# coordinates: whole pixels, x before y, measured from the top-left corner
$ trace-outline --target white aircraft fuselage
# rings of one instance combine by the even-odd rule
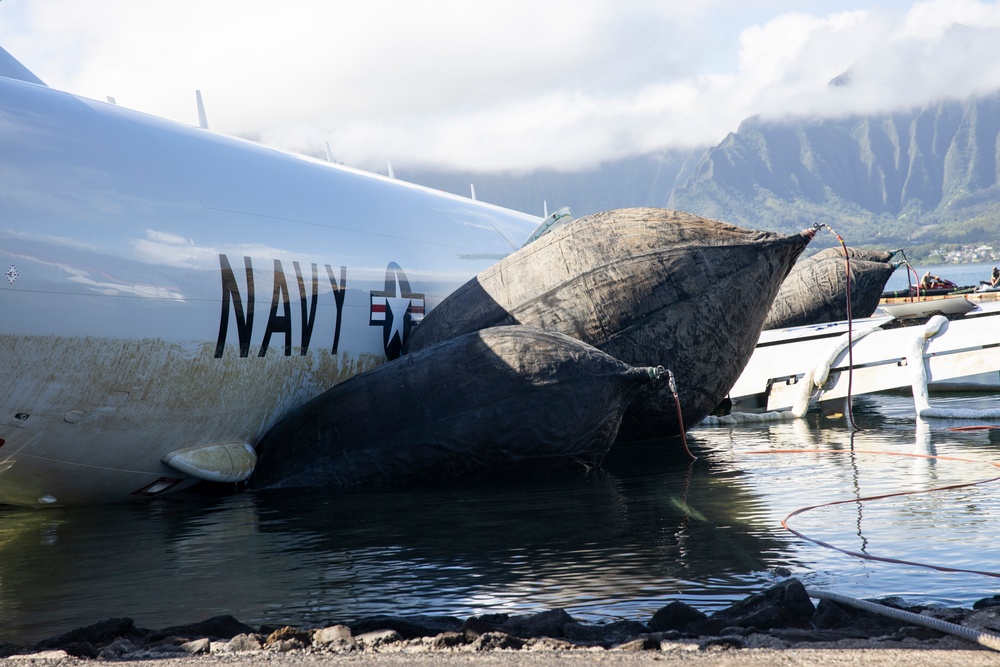
[[[181,489],[201,479],[232,483],[244,479],[254,464],[252,445],[286,412],[343,380],[396,356],[409,328],[448,293],[520,245],[540,221],[537,217],[266,147],[50,89],[36,82],[0,77],[0,504],[61,506],[148,497]],[[393,406],[372,401],[371,428],[393,417]]]

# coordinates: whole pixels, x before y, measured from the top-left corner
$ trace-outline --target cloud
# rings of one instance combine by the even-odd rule
[[[943,97],[961,98],[1000,87],[1000,6],[975,0],[935,0],[899,7],[899,0],[885,0],[849,11],[833,11],[841,3],[816,1],[805,14],[793,0],[749,0],[739,3],[644,0],[488,0],[472,3],[461,0],[373,0],[363,3],[233,1],[137,3],[127,0],[47,0],[43,3],[0,2],[0,43],[50,85],[99,99],[112,94],[119,104],[196,125],[194,88],[203,91],[211,128],[322,157],[326,140],[340,162],[371,169],[422,165],[488,171],[521,171],[542,167],[570,170],[592,167],[599,162],[674,147],[715,144],[749,115],[839,115],[905,108]],[[831,86],[829,81],[849,70],[849,85]]]
[[[778,68],[769,81],[760,81],[752,107],[765,116],[797,115],[828,116],[877,113],[913,108],[944,99],[965,99],[1000,89],[1000,6],[968,0],[933,0],[914,5],[901,22],[893,21],[891,15],[869,12],[831,15],[821,22],[803,20],[800,29],[809,32],[811,38],[800,43],[786,67]],[[838,67],[847,85],[831,86],[825,83],[838,75]],[[781,41],[790,31],[774,30],[769,42]],[[777,29],[777,20],[767,28]]]

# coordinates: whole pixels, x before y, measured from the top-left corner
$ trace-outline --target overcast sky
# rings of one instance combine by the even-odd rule
[[[602,161],[678,146],[715,145],[750,115],[841,114],[909,107],[945,97],[963,98],[1000,88],[1000,3],[971,0],[654,0],[172,0],[164,3],[129,0],[0,0],[0,44],[50,86],[101,100],[113,95],[119,105],[197,125],[194,89],[201,89],[212,129],[319,156],[328,140],[338,162],[384,171],[387,158],[397,167],[429,166],[476,171],[591,168]],[[848,85],[830,86],[830,80],[849,71]]]

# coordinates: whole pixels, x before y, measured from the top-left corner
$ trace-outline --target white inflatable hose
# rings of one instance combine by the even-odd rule
[[[795,403],[790,411],[797,417],[804,417],[809,407],[814,389],[820,387],[826,383],[832,366],[838,357],[848,346],[852,339],[850,334],[846,333],[838,337],[824,358],[814,367],[806,371],[800,382],[801,387]],[[871,323],[869,327],[853,333],[853,341],[858,341],[881,327],[881,322]]]
[[[699,425],[711,426],[728,425],[733,425],[747,423],[758,423],[784,421],[788,421],[798,418],[789,411],[772,411],[763,413],[749,413],[737,412],[721,416],[709,415],[702,420]]]
[[[829,600],[836,603],[848,605],[908,623],[925,627],[968,640],[995,651],[1000,651],[1000,635],[986,631],[967,627],[935,618],[921,615],[872,602],[830,592],[807,589],[807,595],[812,598]]]
[[[984,410],[932,408],[929,404],[928,377],[923,355],[930,340],[946,331],[948,322],[945,317],[938,315],[931,318],[923,328],[917,331],[906,358],[912,370],[912,390],[916,414],[921,418],[969,419],[987,419],[1000,417],[1000,409]]]
[[[799,382],[799,388],[795,402],[790,411],[776,411],[761,413],[734,413],[724,416],[708,416],[699,424],[707,426],[729,425],[745,423],[786,421],[803,418],[808,410],[814,389],[822,386],[827,381],[832,366],[838,357],[848,346],[852,337],[846,333],[838,337],[823,359],[813,367],[808,369]],[[853,333],[853,340],[858,341],[881,327],[884,322],[878,322]]]
[[[912,391],[916,413],[920,415],[930,408],[927,388],[928,380],[924,354],[928,340],[947,330],[947,319],[937,314],[929,320],[924,327],[917,330],[906,356],[907,363],[911,370]]]

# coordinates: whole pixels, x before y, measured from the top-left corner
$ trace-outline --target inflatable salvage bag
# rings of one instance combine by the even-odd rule
[[[600,462],[613,442],[626,405],[641,386],[658,379],[663,369],[633,367],[566,335],[516,326],[489,329],[464,335],[398,359],[343,382],[284,417],[258,444],[259,462],[249,482],[253,488],[324,486],[342,487],[368,484],[505,474],[526,469],[540,470],[577,463],[592,465]]]
[[[778,292],[764,325],[766,330],[847,320],[847,271],[842,248],[835,247],[823,250],[811,257],[802,260],[794,266]],[[896,266],[890,262],[894,253],[848,247],[850,273],[852,316],[856,318],[870,317],[877,309],[881,295]]]
[[[725,398],[751,356],[770,305],[788,271],[814,234],[812,230],[790,236],[746,229],[685,213],[664,209],[634,208],[608,211],[575,220],[538,238],[469,281],[436,306],[412,333],[403,352],[417,350],[471,331],[504,324],[525,324],[568,334],[630,364],[656,363],[674,371],[686,426],[699,422]],[[626,411],[618,438],[633,440],[677,435],[681,427],[672,395],[662,383],[655,388],[643,388]]]

